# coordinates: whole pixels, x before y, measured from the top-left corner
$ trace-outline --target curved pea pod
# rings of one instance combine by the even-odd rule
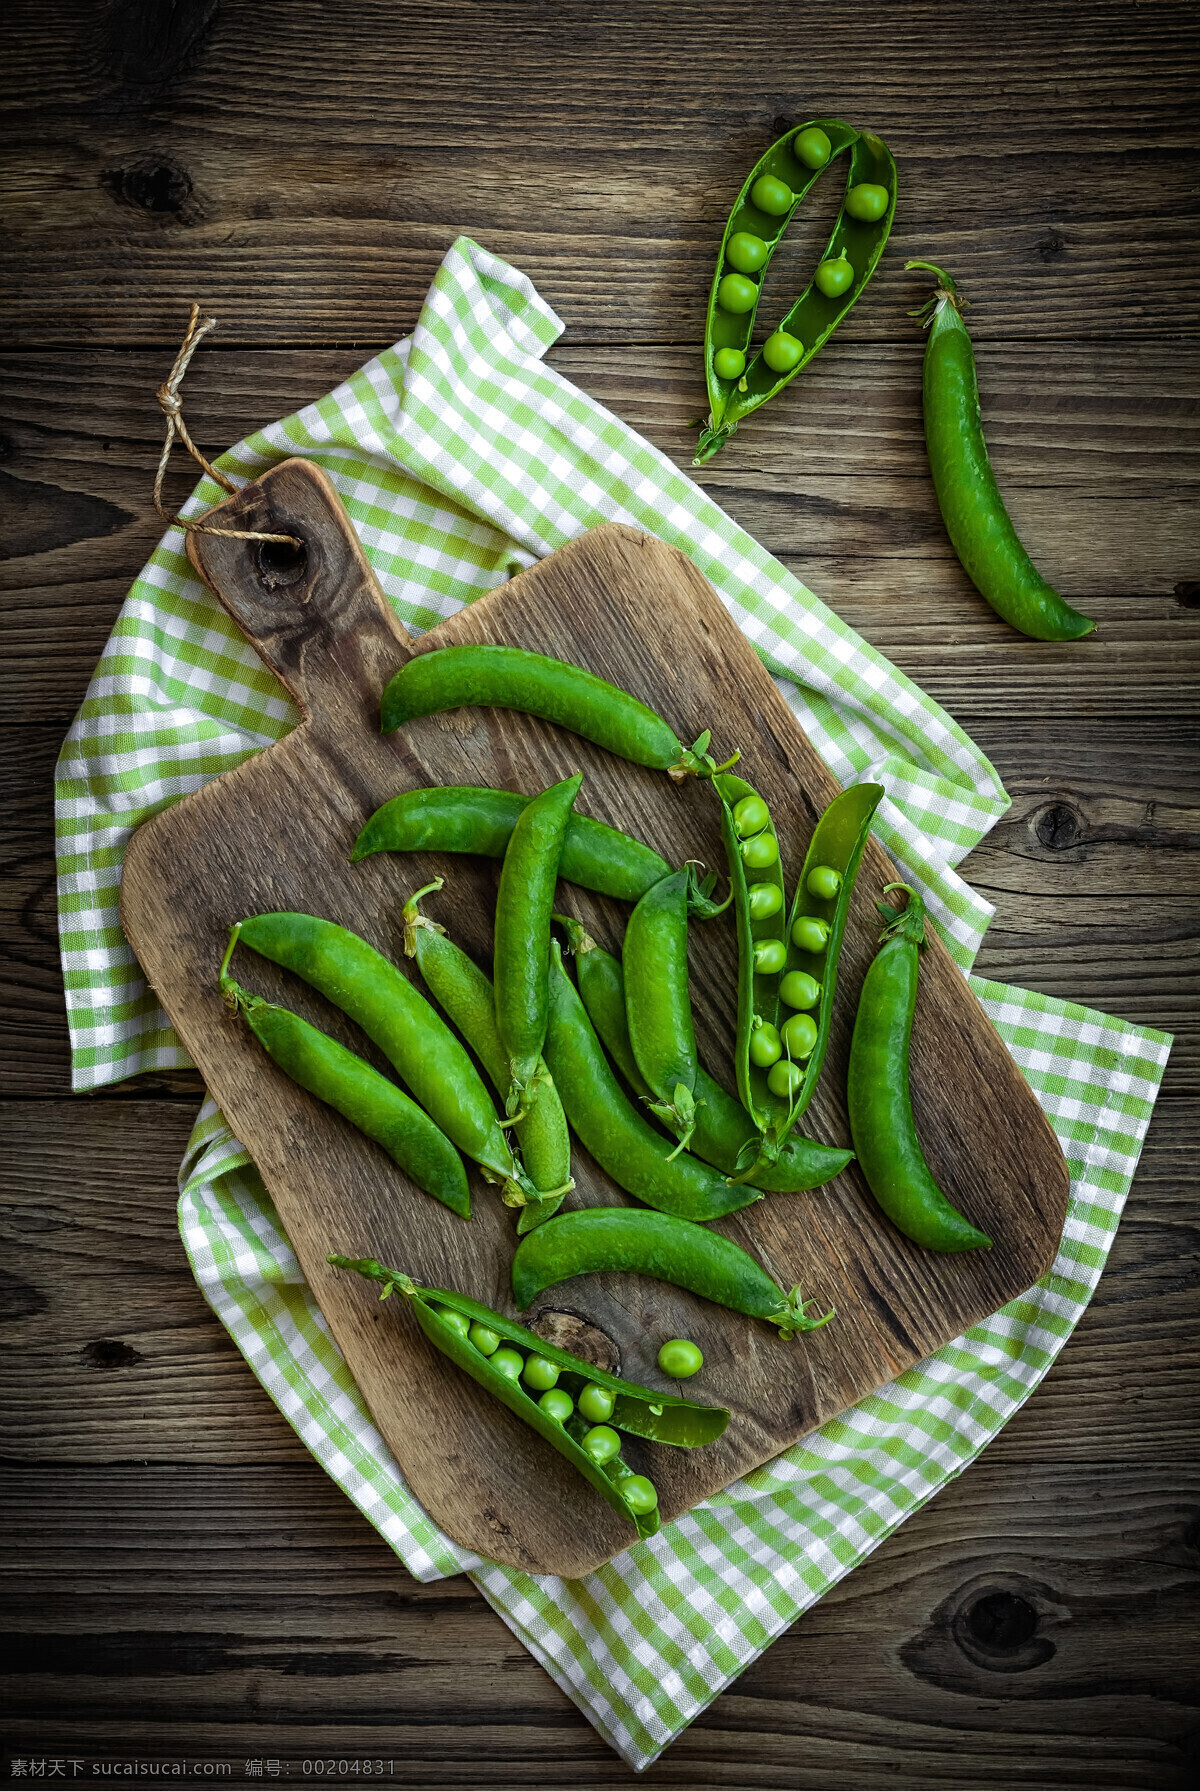
[[[420,898],[443,887],[441,878],[415,892],[403,909],[406,955],[414,957],[428,988],[475,1054],[499,1094],[507,1093],[510,1065],[496,1025],[493,985],[487,976],[463,950],[447,937],[444,929],[420,913]],[[572,1187],[570,1137],[566,1118],[555,1085],[544,1063],[540,1059],[530,1106],[513,1128],[522,1152],[525,1171],[539,1197],[522,1208],[517,1229],[522,1232],[554,1213]]]
[[[705,353],[710,412],[692,464],[703,464],[719,451],[745,417],[773,398],[815,355],[860,296],[874,272],[890,233],[896,203],[897,173],[891,153],[880,139],[861,133],[839,120],[822,119],[797,127],[778,140],[752,169],[730,215],[713,276],[706,323]],[[782,372],[769,366],[763,347],[751,358],[749,352],[761,290],[771,260],[797,207],[827,166],[849,151],[846,193],[861,185],[881,186],[887,193],[887,208],[877,220],[856,219],[847,210],[845,196],[821,261],[844,257],[853,270],[853,283],[837,297],[826,296],[813,280],[785,314],[770,339],[782,334],[795,344],[790,363]],[[763,243],[766,258],[750,278],[757,291],[749,308],[736,313],[723,308],[718,299],[722,281],[730,270],[730,244],[734,235],[748,233]],[[815,125],[829,136],[830,156],[824,166],[812,172],[793,155],[791,144]],[[782,215],[764,213],[753,201],[754,186],[763,176],[774,177],[792,191],[792,203]],[[716,354],[731,348],[748,359],[741,373],[727,379],[717,372]]]
[[[221,993],[233,1012],[239,1013],[265,1050],[291,1080],[328,1105],[386,1151],[412,1181],[464,1219],[470,1218],[470,1198],[466,1174],[459,1152],[422,1109],[374,1067],[294,1013],[246,992],[223,970],[220,981]]]
[[[714,1169],[685,1153],[677,1154],[629,1102],[613,1074],[579,996],[564,969],[558,944],[552,943],[550,957],[550,1013],[545,1055],[570,1123],[584,1147],[621,1188],[649,1206],[679,1216],[681,1220],[697,1225],[742,1209],[761,1196],[753,1189],[732,1185]]]
[[[559,725],[629,761],[665,771],[677,782],[691,775],[709,777],[716,768],[707,750],[710,735],[706,732],[686,750],[669,725],[650,708],[620,688],[572,664],[520,648],[466,644],[415,655],[394,675],[382,694],[381,729],[386,734],[412,719],[461,707],[494,707],[519,711]]]
[[[515,823],[532,798],[517,793],[469,786],[409,790],[388,801],[369,818],[359,835],[350,857],[354,863],[380,851],[422,851],[472,854],[498,859],[504,857]],[[594,819],[572,813],[566,823],[559,873],[566,881],[616,899],[635,902],[657,881],[670,874],[670,865],[648,846]]]
[[[654,1534],[660,1525],[657,1510],[641,1514],[630,1509],[621,1492],[621,1484],[632,1472],[620,1458],[601,1465],[594,1462],[568,1427],[550,1417],[519,1383],[502,1376],[441,1314],[441,1307],[494,1331],[506,1343],[552,1362],[560,1371],[560,1382],[574,1397],[588,1383],[606,1388],[616,1397],[609,1424],[616,1429],[641,1438],[680,1447],[702,1447],[720,1437],[729,1422],[729,1411],[651,1390],[608,1374],[540,1338],[537,1334],[464,1295],[449,1290],[420,1287],[408,1277],[371,1259],[350,1259],[334,1255],[327,1259],[336,1267],[354,1271],[383,1284],[382,1299],[395,1289],[408,1297],[423,1332],[439,1350],[550,1443],[619,1511],[634,1524],[640,1537]]]
[[[580,996],[604,1049],[634,1094],[644,1098],[650,1092],[634,1060],[626,1023],[623,970],[619,959],[596,944],[577,921],[556,916],[566,926],[575,961]],[[761,1137],[742,1104],[711,1077],[699,1062],[696,1077],[696,1124],[689,1146],[694,1155],[730,1175],[745,1167],[745,1152],[761,1143]],[[745,1179],[748,1185],[769,1193],[793,1193],[815,1190],[841,1173],[854,1158],[850,1150],[827,1146],[797,1134],[785,1141],[774,1164],[759,1159]]]
[[[818,1319],[810,1317],[798,1288],[785,1292],[748,1253],[719,1234],[667,1214],[636,1209],[593,1207],[560,1214],[522,1240],[515,1254],[511,1275],[517,1307],[524,1309],[547,1288],[578,1275],[614,1271],[641,1274],[678,1286],[730,1309],[777,1325],[784,1340],[828,1323],[833,1311]]]
[[[772,821],[768,818],[765,831],[776,842],[774,864],[754,874],[755,882],[774,892],[777,904],[766,918],[754,919],[741,841],[733,818],[733,808],[746,797],[758,797],[758,792],[742,779],[727,773],[712,780],[721,804],[722,834],[726,850],[738,938],[738,1020],[735,1053],[735,1072],[741,1103],[760,1132],[782,1138],[789,1105],[769,1090],[766,1070],[750,1061],[750,1041],[755,1030],[764,1025],[775,1026],[779,1020],[779,972],[762,972],[756,967],[755,946],[772,945],[784,952],[786,937],[786,912],[782,865]]]
[[[459,1149],[479,1164],[486,1178],[503,1186],[505,1204],[522,1205],[533,1191],[516,1163],[487,1091],[464,1047],[406,976],[367,942],[334,922],[302,913],[274,912],[251,917],[237,924],[231,933],[229,956],[238,942],[298,975],[354,1020],[381,1050],[421,1106]]]

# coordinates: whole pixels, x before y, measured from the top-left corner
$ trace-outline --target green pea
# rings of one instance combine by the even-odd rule
[[[829,298],[840,297],[852,288],[854,281],[854,271],[850,262],[843,256],[829,258],[819,263],[814,276],[814,281],[819,291]]]
[[[478,1322],[470,1323],[467,1340],[484,1356],[493,1356],[499,1347],[500,1339],[496,1332]]]
[[[733,807],[732,813],[735,829],[741,839],[759,833],[768,825],[770,818],[768,806],[762,798],[752,794],[741,798]]]
[[[569,1394],[563,1389],[555,1387],[542,1394],[538,1401],[539,1407],[558,1423],[564,1423],[574,1410],[574,1402]]]
[[[771,833],[765,832],[743,842],[740,848],[742,859],[749,870],[763,870],[776,863],[779,857],[779,849],[777,841]]]
[[[677,1379],[687,1378],[697,1373],[703,1366],[703,1355],[697,1344],[685,1339],[672,1339],[663,1344],[658,1352],[657,1363],[664,1374]]]
[[[784,216],[795,202],[795,195],[785,182],[773,175],[762,175],[754,184],[751,190],[751,201],[757,209],[773,217]]]
[[[811,170],[821,169],[828,163],[831,153],[831,142],[826,133],[817,126],[809,126],[798,134],[792,141],[793,154],[803,165]]]
[[[850,217],[862,222],[877,222],[885,216],[890,202],[890,196],[886,187],[873,183],[861,183],[849,189],[846,195],[844,209]]]
[[[820,1000],[821,986],[808,972],[792,971],[785,976],[780,986],[781,999],[790,1007],[801,1010],[814,1008]]]
[[[772,1065],[768,1073],[767,1080],[768,1087],[773,1094],[782,1099],[788,1100],[793,1097],[803,1082],[803,1073],[797,1063],[782,1059]]]
[[[800,340],[783,331],[777,331],[767,338],[762,350],[763,357],[770,370],[780,374],[791,372],[798,366],[804,355],[804,345]]]
[[[759,288],[753,281],[740,274],[726,274],[719,283],[717,295],[719,307],[733,314],[743,314],[752,310],[757,302]]]
[[[745,354],[739,349],[728,347],[717,350],[714,356],[714,369],[718,377],[731,380],[739,378],[745,370],[746,360]]]
[[[539,1355],[532,1355],[524,1363],[522,1378],[528,1386],[539,1391],[554,1389],[559,1377],[560,1369],[553,1363]]]
[[[818,1029],[810,1014],[799,1012],[792,1015],[784,1024],[781,1030],[781,1039],[793,1060],[804,1060],[810,1056],[817,1041]]]
[[[752,1063],[761,1069],[775,1064],[782,1054],[782,1045],[778,1029],[768,1022],[760,1022],[751,1033],[748,1045],[749,1056]]]
[[[637,1515],[644,1515],[656,1509],[658,1502],[657,1492],[653,1484],[648,1478],[638,1475],[631,1475],[620,1482],[619,1490],[631,1512]]]
[[[730,238],[726,250],[726,258],[730,266],[742,274],[751,274],[761,271],[768,257],[767,245],[761,238],[751,232],[739,231]]]
[[[752,921],[762,921],[770,918],[779,911],[783,903],[783,893],[777,885],[768,883],[756,883],[750,885],[747,891],[749,913]]]
[[[621,1444],[619,1435],[607,1425],[600,1424],[592,1427],[581,1440],[581,1446],[594,1462],[602,1464],[615,1458],[620,1452]]]
[[[524,1365],[524,1359],[520,1351],[510,1346],[504,1346],[497,1349],[491,1356],[491,1366],[508,1380],[515,1382],[520,1379]]]
[[[786,962],[787,952],[785,944],[781,940],[765,939],[755,943],[753,947],[753,959],[755,971],[761,974],[777,974],[782,971]]]
[[[463,1314],[443,1305],[435,1305],[434,1309],[445,1325],[460,1336],[468,1338],[471,1321]]]
[[[813,896],[819,899],[829,901],[836,899],[842,884],[842,876],[834,868],[823,865],[816,865],[810,872],[806,881],[806,889]]]
[[[800,916],[793,924],[791,935],[793,944],[799,949],[819,956],[825,951],[828,941],[830,929],[828,923],[816,917]]]
[[[587,1383],[579,1395],[577,1405],[581,1416],[593,1423],[601,1422],[611,1417],[615,1404],[615,1397],[612,1392],[594,1383]]]

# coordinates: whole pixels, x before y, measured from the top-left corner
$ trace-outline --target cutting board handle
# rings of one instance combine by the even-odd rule
[[[326,475],[310,462],[294,459],[279,464],[206,515],[205,522],[224,528],[293,536],[301,547],[189,531],[186,550],[196,570],[313,724],[336,726],[340,734],[353,717],[377,733],[381,688],[411,651],[411,640],[380,592],[338,494]]]

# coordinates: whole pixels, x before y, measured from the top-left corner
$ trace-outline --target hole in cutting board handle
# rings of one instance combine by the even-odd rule
[[[297,584],[305,579],[308,567],[308,549],[304,543],[294,547],[291,543],[260,541],[256,548],[256,568],[259,581],[268,592]]]

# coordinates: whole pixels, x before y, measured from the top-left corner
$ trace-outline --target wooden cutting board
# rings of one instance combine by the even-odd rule
[[[508,1284],[515,1220],[475,1175],[470,1224],[411,1186],[383,1153],[281,1075],[218,997],[217,970],[231,922],[264,909],[310,910],[352,928],[402,963],[400,909],[409,892],[441,873],[447,886],[425,909],[482,962],[488,962],[498,864],[463,857],[381,854],[352,867],[349,849],[368,814],[401,789],[473,783],[533,793],[578,768],[586,774],[578,809],[644,839],[675,864],[694,856],[723,869],[716,799],[709,788],[625,764],[569,734],[522,715],[471,709],[417,721],[385,740],[377,730],[381,688],[407,656],[452,643],[491,642],[534,648],[580,664],[633,692],[665,716],[685,742],[711,726],[717,755],[742,747],[741,770],[769,799],[793,878],[816,818],[838,788],[710,585],[683,554],[621,525],[595,529],[413,642],[383,600],[332,487],[312,465],[295,460],[275,468],[212,514],[227,526],[298,536],[304,553],[209,535],[188,537],[193,562],[304,712],[295,732],[148,822],[131,841],[122,884],[122,921],[143,968],[235,1132],[253,1154],[309,1282],[385,1439],[422,1505],[458,1543],[521,1569],[579,1576],[630,1544],[627,1524],[543,1442],[429,1347],[400,1298],[380,1305],[370,1285],[326,1266],[327,1252],[375,1256],[427,1283],[449,1285],[515,1315]],[[627,1458],[656,1482],[667,1521],[783,1449],[1025,1289],[1049,1268],[1063,1224],[1069,1176],[1056,1140],[1036,1101],[946,951],[934,940],[924,958],[912,1053],[913,1102],[932,1170],[952,1200],[996,1240],[991,1252],[939,1257],[908,1242],[879,1213],[854,1167],[818,1194],[769,1197],[719,1227],[761,1260],[780,1281],[837,1308],[835,1323],[799,1341],[652,1280],[622,1275],[582,1278],[549,1291],[526,1318],[642,1383],[666,1387],[654,1360],[663,1339],[684,1335],[701,1344],[707,1367],[689,1391],[732,1410],[722,1441],[695,1452],[630,1441]],[[896,871],[875,841],[869,842],[844,947],[831,1051],[807,1124],[825,1142],[848,1140],[843,1087],[855,998],[878,935],[874,899]],[[702,1058],[730,1086],[736,950],[731,916],[693,929],[693,996]],[[338,1011],[267,961],[243,952],[234,969],[248,989],[284,1002],[367,1055],[372,1049]],[[626,910],[564,884],[560,897],[602,942],[619,949]],[[577,1146],[578,1204],[616,1204],[626,1199]]]

